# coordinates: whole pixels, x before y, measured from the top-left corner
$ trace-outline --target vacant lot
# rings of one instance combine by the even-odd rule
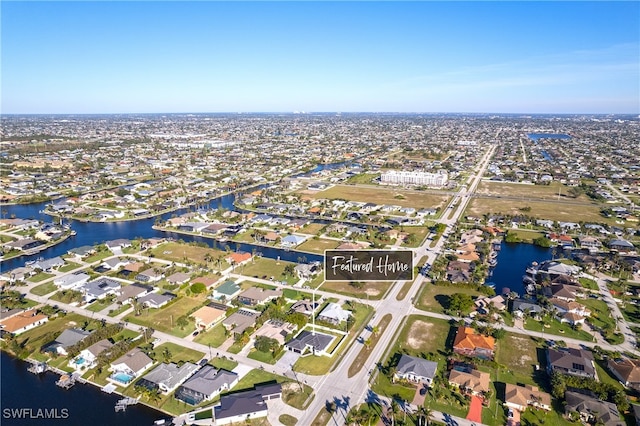
[[[388,282],[365,282],[361,285],[354,286],[345,281],[325,281],[320,290],[338,293],[344,295],[357,297],[363,299],[377,300],[381,298],[394,283]]]
[[[496,195],[512,197],[523,197],[526,199],[532,199],[536,198],[544,200],[556,200],[560,197],[560,200],[568,199],[574,201],[590,202],[589,197],[583,194],[576,198],[568,197],[568,187],[558,182],[553,182],[549,185],[535,185],[519,184],[498,182],[482,181],[478,186],[476,193],[487,195]]]
[[[177,319],[186,314],[193,309],[203,305],[205,301],[205,295],[201,295],[197,298],[187,297],[181,297],[167,307],[156,309],[150,309],[144,310],[141,316],[128,315],[125,319],[130,322],[148,327],[175,335],[179,337],[184,337],[194,330],[194,323],[193,319],[189,319],[189,323],[182,329],[176,325]]]
[[[515,383],[518,382],[531,384],[535,385],[532,376],[535,370],[535,366],[539,364],[543,361],[538,359],[538,345],[535,339],[530,336],[507,333],[504,339],[498,343],[496,353],[496,362],[506,367],[505,373],[513,376],[513,380],[509,380],[505,377],[501,377],[502,380]]]
[[[429,194],[418,191],[410,191],[383,187],[377,188],[371,187],[353,186],[337,185],[326,190],[310,195],[315,198],[340,199],[349,201],[370,202],[382,205],[387,204],[399,205],[405,207],[423,208],[436,207],[442,207],[451,198],[447,195],[441,195]]]
[[[269,279],[272,277],[278,281],[284,280],[290,283],[294,283],[298,280],[297,277],[284,275],[284,269],[290,262],[265,258],[258,258],[235,268],[235,273],[237,273],[249,277],[253,277]]]
[[[428,284],[424,284],[425,287],[419,297],[417,308],[443,314],[448,303],[449,296],[455,293],[467,294],[473,297],[480,296],[480,292],[472,288],[452,286],[439,286]]]
[[[342,243],[340,241],[324,239],[309,239],[299,246],[298,245],[297,250],[305,251],[315,253],[323,254],[325,250],[330,250],[334,249]]]
[[[600,205],[593,203],[584,203],[555,201],[551,200],[547,201],[532,201],[525,199],[519,200],[491,197],[493,198],[473,198],[470,202],[464,214],[466,216],[481,216],[485,214],[520,214],[525,213],[530,216],[540,219],[546,219],[558,221],[566,221],[577,222],[581,221],[590,222],[609,222],[610,220],[603,217],[600,213]],[[530,211],[523,212],[521,209],[531,207]]]
[[[183,243],[175,242],[168,242],[157,247],[151,250],[154,257],[171,261],[180,262],[184,262],[185,258],[197,263],[206,264],[205,257],[208,253],[215,261],[209,266],[217,266],[217,258],[227,256],[227,252],[210,248],[200,247]],[[224,267],[228,266],[223,260]]]

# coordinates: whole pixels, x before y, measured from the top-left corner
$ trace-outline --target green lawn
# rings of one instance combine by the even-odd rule
[[[54,274],[50,274],[43,272],[41,272],[27,279],[29,281],[35,283],[43,281],[47,279],[55,277],[55,275]]]
[[[35,328],[25,332],[16,337],[17,342],[21,344],[25,344],[27,349],[31,352],[39,351],[42,346],[54,340],[56,333],[59,333],[68,328],[84,326],[83,325],[85,321],[92,321],[88,318],[78,314],[72,313],[64,316],[51,319],[44,324]]]
[[[373,300],[380,300],[393,284],[392,282],[385,282],[381,281],[377,282],[370,281],[362,283],[362,284],[359,288],[346,281],[325,281],[321,288],[323,291],[327,291],[362,299]]]
[[[96,262],[100,261],[108,257],[113,256],[113,255],[114,254],[107,250],[105,250],[97,253],[85,259],[85,262],[90,264]]]
[[[132,306],[129,304],[125,304],[127,305],[123,305],[109,312],[108,315],[110,317],[114,317],[130,309],[132,309]]]
[[[302,233],[310,235],[316,235],[327,225],[316,223],[311,223],[301,228],[299,232]]]
[[[227,338],[225,334],[225,329],[220,323],[211,329],[203,333],[201,332],[194,340],[199,343],[209,345],[216,348],[223,344]]]
[[[469,295],[474,297],[483,295],[477,289],[461,286],[459,287],[454,285],[450,286],[439,286],[425,283],[424,288],[418,297],[418,302],[415,306],[419,309],[425,310],[438,313],[445,313],[445,306],[447,306],[449,296],[455,293],[460,293]]]
[[[263,258],[258,258],[242,266],[236,267],[236,272],[245,276],[263,278],[268,279],[274,276],[274,280],[280,281],[284,280],[292,284],[298,281],[297,277],[293,276],[284,276],[284,270],[287,265],[292,263],[280,260],[278,261],[273,259]],[[302,253],[301,256],[305,256]]]
[[[578,302],[586,306],[591,310],[591,314],[588,318],[587,321],[594,325],[595,327],[600,329],[609,327],[614,331],[617,325],[615,318],[611,314],[611,312],[606,302],[597,299],[585,298]]]
[[[511,333],[507,333],[505,337],[498,342],[496,352],[495,361],[504,368],[500,373],[500,380],[511,383],[521,383],[537,385],[532,376],[535,370],[535,366],[541,364],[543,360],[538,359],[539,349],[542,349],[541,341],[537,343],[536,339],[529,336]]]
[[[342,242],[336,240],[324,239],[321,238],[317,239],[310,239],[306,241],[296,248],[297,250],[315,253],[323,254],[325,250],[330,250],[334,249],[339,246]]]
[[[579,277],[579,282],[581,285],[583,287],[590,290],[595,290],[597,291],[599,289],[597,284],[594,280],[584,277]]]
[[[86,309],[93,312],[99,312],[103,310],[114,303],[112,298],[106,298],[102,300],[98,300],[92,303],[92,304],[85,308]]]
[[[543,327],[540,321],[536,321],[528,318],[525,323],[525,329],[540,332],[544,331],[545,334],[560,336],[564,336],[586,341],[593,342],[593,336],[587,332],[582,330],[574,330],[571,326],[566,323],[560,323],[557,319],[553,319],[548,325],[550,327]]]
[[[238,362],[230,360],[225,357],[226,358],[220,357],[215,357],[207,362],[211,365],[219,369],[224,369],[228,371],[232,371],[238,364]]]
[[[66,260],[66,264],[58,269],[61,272],[68,272],[75,269],[79,268],[82,265],[73,262],[67,261]]]
[[[47,294],[51,293],[57,290],[57,289],[56,285],[52,282],[47,282],[49,283],[39,285],[31,289],[31,293],[32,293],[39,296],[43,296]]]
[[[201,352],[175,344],[170,342],[166,342],[154,348],[153,352],[155,353],[156,357],[156,361],[160,362],[164,362],[163,353],[166,347],[168,348],[171,355],[170,362],[178,363],[178,362],[182,361],[186,362],[187,361],[194,363],[198,362],[199,360],[203,358],[204,354]]]
[[[176,325],[177,319],[184,315],[193,309],[203,305],[206,299],[204,293],[196,298],[190,297],[180,297],[168,306],[158,309],[152,309],[144,310],[141,316],[129,315],[124,319],[129,322],[172,334],[179,337],[185,337],[193,331],[194,327],[194,323],[193,319],[189,318],[189,323],[182,329]]]

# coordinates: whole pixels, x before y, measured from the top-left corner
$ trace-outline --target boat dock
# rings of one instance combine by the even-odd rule
[[[125,398],[118,401],[115,406],[114,408],[116,412],[123,411],[125,411],[128,406],[137,404],[139,400],[139,398],[134,398],[128,397],[130,398]]]
[[[66,374],[62,375],[60,378],[55,384],[60,387],[66,389],[68,389],[75,385],[75,381],[73,376],[70,376]]]
[[[48,367],[46,362],[31,362],[30,360],[31,365],[26,370],[34,374],[39,374],[43,373],[47,371]]]

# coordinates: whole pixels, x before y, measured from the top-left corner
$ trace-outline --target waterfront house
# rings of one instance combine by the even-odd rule
[[[114,345],[109,340],[104,339],[97,342],[80,352],[79,355],[69,361],[68,366],[77,371],[84,371],[95,367],[99,354],[110,349]]]
[[[418,383],[422,383],[430,387],[435,376],[437,367],[437,362],[430,361],[420,358],[402,354],[399,360],[394,374],[394,378]]]
[[[4,318],[0,322],[0,331],[3,333],[8,333],[16,336],[24,332],[34,328],[48,321],[48,317],[34,309],[24,311],[20,310],[20,312]]]
[[[547,351],[547,370],[550,375],[554,372],[581,377],[587,377],[597,379],[593,356],[592,352],[581,349],[573,348],[567,348],[561,350],[550,348]]]
[[[323,321],[330,323],[334,325],[338,325],[344,321],[346,321],[351,315],[351,311],[343,309],[340,305],[336,303],[330,302],[325,307],[319,314],[317,319]]]
[[[609,369],[614,375],[625,387],[640,391],[640,360],[627,358],[614,358],[610,357],[607,362],[607,365]]]
[[[18,240],[10,241],[4,244],[4,246],[10,249],[15,249],[21,251],[28,251],[36,248],[45,244],[41,241],[30,238],[25,238]]]
[[[65,262],[60,256],[56,256],[56,257],[49,259],[42,260],[38,260],[30,266],[35,270],[41,270],[45,272],[50,272],[56,270],[62,266],[64,266]]]
[[[626,240],[620,239],[609,241],[608,245],[610,250],[614,250],[620,252],[618,253],[623,253],[627,254],[636,252],[636,248],[633,244]]]
[[[252,256],[251,253],[245,252],[233,252],[228,255],[224,258],[226,262],[232,265],[238,265],[251,259]]]
[[[115,249],[121,249],[126,248],[131,246],[132,244],[131,240],[125,239],[115,239],[117,240],[112,240],[108,241],[105,243],[106,247],[112,251]]]
[[[229,424],[245,422],[249,420],[268,416],[268,406],[266,402],[272,399],[277,399],[281,398],[281,385],[277,383],[269,384],[256,385],[253,390],[248,390],[231,394],[226,394],[221,397],[219,405],[214,407],[214,417],[216,420],[216,425],[220,426]]]
[[[578,413],[583,422],[589,424],[598,424],[604,426],[625,426],[626,424],[622,419],[616,405],[613,403],[602,401],[588,394],[570,391],[565,392],[565,414]]]
[[[82,259],[96,253],[96,251],[95,247],[86,245],[87,246],[83,246],[75,248],[70,249],[67,253]]]
[[[255,306],[264,304],[283,295],[281,289],[267,289],[254,287],[250,287],[241,293],[237,297],[238,301],[246,305]]]
[[[549,411],[551,410],[551,395],[545,392],[540,391],[536,386],[528,385],[520,386],[508,383],[505,383],[505,404],[507,407],[515,409],[522,412],[529,406],[531,406]]]
[[[294,247],[298,245],[303,243],[305,241],[305,237],[295,235],[291,234],[293,235],[288,235],[281,239],[281,245],[284,247]]]
[[[198,370],[198,365],[189,362],[185,362],[179,366],[174,363],[164,363],[160,364],[136,382],[136,386],[141,386],[151,390],[158,389],[162,394],[167,394],[175,390]]]
[[[76,328],[64,330],[55,340],[45,345],[42,349],[43,352],[50,352],[65,356],[68,355],[67,350],[70,347],[78,343],[91,334],[90,332]]]
[[[101,263],[100,267],[105,269],[106,270],[115,271],[125,266],[130,263],[128,260],[122,259],[118,257],[108,259]]]
[[[109,370],[113,373],[109,376],[108,380],[118,385],[122,385],[126,386],[130,384],[134,378],[136,378],[153,365],[153,360],[146,355],[140,348],[135,348],[111,363]]]
[[[190,315],[195,321],[195,325],[197,330],[206,330],[212,327],[219,322],[224,318],[226,314],[226,310],[214,307],[208,306],[203,306],[194,312]]]
[[[197,405],[205,401],[209,401],[224,391],[232,389],[238,383],[238,376],[236,373],[222,369],[218,370],[210,365],[205,365],[179,387],[175,394],[175,398],[191,405]]]
[[[495,339],[490,336],[486,336],[481,334],[477,334],[473,328],[462,326],[460,326],[457,331],[453,346],[454,352],[463,355],[470,357],[477,357],[483,359],[493,359],[495,350]]]
[[[78,273],[64,275],[53,280],[54,285],[60,290],[74,290],[79,288],[83,286],[90,279],[89,275],[83,272],[76,272]]]
[[[478,396],[484,396],[484,394],[490,390],[490,377],[489,373],[473,370],[453,368],[450,372],[448,380],[450,385],[458,388],[467,394]]]

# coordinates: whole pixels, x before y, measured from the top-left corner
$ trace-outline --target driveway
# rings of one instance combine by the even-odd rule
[[[289,370],[291,369],[291,365],[295,364],[295,363],[301,355],[297,353],[291,351],[287,351],[276,363],[276,367],[285,369]]]

